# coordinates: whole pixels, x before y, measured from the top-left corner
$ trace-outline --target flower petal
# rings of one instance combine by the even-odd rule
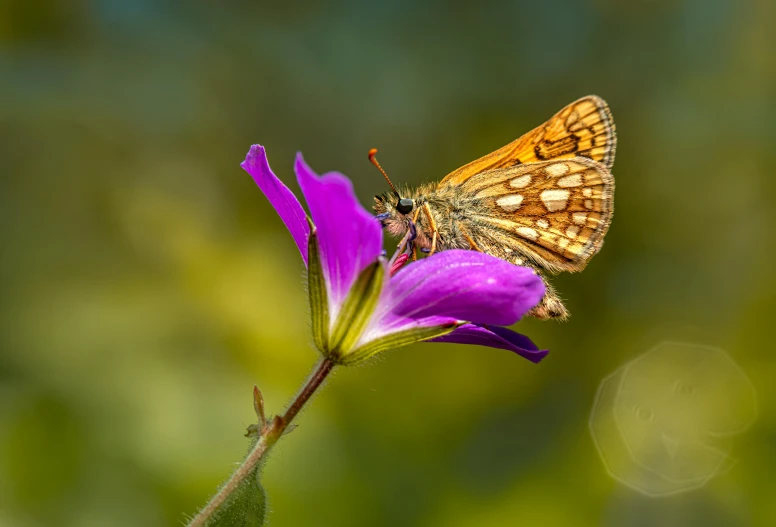
[[[304,195],[314,223],[317,229],[318,241],[324,273],[329,285],[329,297],[332,307],[332,320],[336,317],[339,308],[350,288],[363,269],[377,260],[382,251],[382,229],[378,220],[361,206],[356,197],[351,182],[340,173],[328,173],[320,177],[308,167],[299,153],[295,165],[298,182]]]
[[[241,167],[252,176],[256,183],[278,213],[288,229],[297,245],[306,265],[307,263],[308,238],[310,228],[306,219],[306,215],[301,204],[288,187],[281,182],[270,169],[264,147],[260,145],[252,145]]]
[[[545,291],[541,278],[530,268],[518,266],[486,254],[469,250],[447,250],[408,265],[399,271],[390,281],[375,317],[382,318],[382,325],[392,326],[404,319],[418,319],[434,316],[450,317],[467,322],[505,326],[515,323],[541,300]]]
[[[540,350],[528,337],[505,328],[496,326],[485,327],[472,324],[465,324],[455,329],[452,333],[429,340],[428,342],[443,342],[478,345],[511,351],[534,363],[540,362],[549,352],[548,350]]]

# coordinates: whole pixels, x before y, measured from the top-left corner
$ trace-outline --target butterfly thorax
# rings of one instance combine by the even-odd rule
[[[405,235],[411,222],[415,222],[417,236],[415,243],[417,247],[429,249],[432,243],[433,229],[432,222],[436,229],[438,238],[436,248],[442,250],[457,248],[468,249],[472,248],[467,238],[465,224],[468,219],[487,212],[483,200],[467,195],[460,186],[445,185],[439,188],[434,184],[425,184],[416,189],[404,189],[401,196],[408,196],[413,202],[413,210],[407,214],[403,214],[396,210],[396,197],[389,193],[375,197],[375,212],[379,214],[388,213],[389,215],[383,222],[386,229],[392,236],[400,238]]]

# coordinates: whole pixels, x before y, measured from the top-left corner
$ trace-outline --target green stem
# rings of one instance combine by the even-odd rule
[[[277,416],[262,430],[256,443],[243,462],[235,471],[229,479],[218,491],[208,503],[189,523],[187,527],[198,527],[205,526],[208,521],[229,498],[254,471],[270,449],[278,440],[297,414],[321,385],[333,368],[335,364],[327,359],[323,359],[317,365],[298,394],[291,403],[283,416]]]

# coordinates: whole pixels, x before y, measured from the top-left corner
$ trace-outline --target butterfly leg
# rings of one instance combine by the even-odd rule
[[[396,252],[391,260],[391,263],[401,254],[406,250],[410,252],[414,250],[414,244],[417,234],[416,224],[413,220],[408,226],[407,232],[403,238],[398,245]]]
[[[439,236],[436,222],[434,218],[428,203],[424,203],[422,208],[428,220],[430,228],[432,232],[432,241],[429,256],[433,255],[436,250],[437,241]]]
[[[416,209],[416,210],[412,221],[414,225],[417,225],[417,221],[420,213],[420,208]],[[417,251],[415,246],[413,244],[412,251],[412,257],[413,261],[417,261]]]
[[[458,227],[459,230],[465,239],[470,245],[471,249],[476,251],[483,252],[480,248],[463,227],[463,226],[459,224]]]

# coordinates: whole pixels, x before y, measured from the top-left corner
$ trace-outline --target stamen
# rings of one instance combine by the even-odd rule
[[[404,265],[409,259],[409,254],[403,253],[391,264],[390,271],[390,276],[392,276],[401,269]]]
[[[419,250],[425,254],[429,254],[431,252],[430,248],[424,247]]]
[[[377,220],[382,221],[389,218],[391,215],[391,213],[387,212],[376,215],[375,217]]]

